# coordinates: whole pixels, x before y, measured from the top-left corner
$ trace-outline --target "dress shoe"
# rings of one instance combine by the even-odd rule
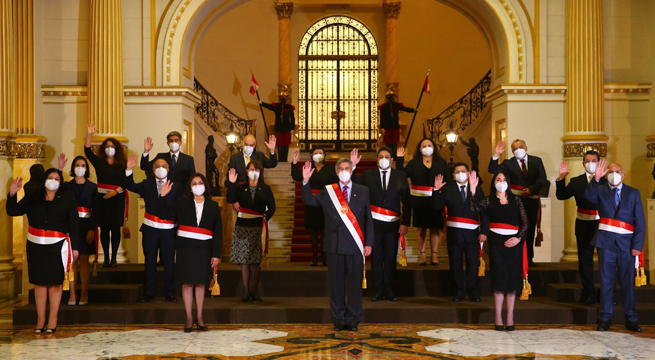
[[[248,294],[244,295],[244,297],[242,297],[240,301],[244,303],[249,302],[250,300],[250,296],[251,295]]]
[[[502,331],[504,330],[504,326],[502,325],[495,325],[495,330],[498,331]]]
[[[508,331],[514,331],[515,329],[515,325],[508,325],[504,328]]]
[[[191,333],[193,329],[193,327],[185,327],[184,329],[184,333]]]
[[[462,296],[455,296],[453,299],[454,302],[459,302],[463,301],[464,297]]]
[[[470,300],[474,302],[481,302],[481,298],[479,297],[469,297]]]
[[[102,265],[101,266],[101,267],[106,268],[111,267],[111,263],[108,261],[104,261]]]
[[[389,301],[394,302],[398,301],[398,299],[393,292],[388,292],[385,296],[386,300]]]
[[[51,328],[50,330],[50,328],[46,329],[45,333],[48,334],[52,334],[56,332],[56,326],[55,328]]]
[[[262,302],[262,298],[257,295],[251,295],[250,298],[251,301],[254,302]]]
[[[337,332],[338,332],[342,331],[343,327],[341,326],[339,326],[335,325],[334,327],[334,331]]]
[[[534,261],[530,260],[528,263],[529,267],[537,267],[537,265]]]
[[[314,267],[317,266],[317,262],[316,261],[312,261],[310,265],[310,266]]]
[[[383,295],[380,293],[376,293],[371,299],[371,301],[379,301],[384,299]]]
[[[166,295],[164,299],[165,301],[170,302],[177,302],[177,298],[173,295]]]
[[[356,325],[346,325],[346,329],[349,331],[353,332],[357,332],[358,330],[358,326]]]
[[[117,263],[116,260],[114,260],[110,263],[110,267],[117,267]]]
[[[625,328],[630,331],[635,332],[642,332],[642,330],[641,328],[636,321],[634,322],[630,321],[626,321]]]
[[[582,301],[584,305],[589,306],[593,305],[595,302],[594,298],[590,296],[586,296]]]
[[[609,331],[610,327],[610,325],[609,321],[603,321],[599,322],[597,327],[597,331]]]
[[[41,334],[45,332],[46,330],[45,326],[42,328],[38,329],[38,328],[34,330],[34,333],[37,334]]]
[[[197,330],[202,331],[208,331],[208,327],[206,325],[202,325],[202,326],[198,324],[196,324],[196,326]]]
[[[141,303],[145,303],[149,302],[154,299],[154,296],[145,295],[138,301]]]

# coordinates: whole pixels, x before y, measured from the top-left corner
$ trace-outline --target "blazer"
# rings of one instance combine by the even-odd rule
[[[233,168],[236,169],[238,177],[237,180],[237,184],[247,182],[247,176],[246,165],[243,152],[238,152],[238,153],[231,155],[229,160],[228,167],[228,171]],[[275,153],[270,155],[270,160],[263,152],[257,151],[253,151],[250,159],[259,161],[263,166],[265,168],[275,168],[278,163],[277,157]],[[229,181],[230,180],[226,179],[225,185],[229,187]],[[263,178],[264,174],[262,173],[260,176],[260,182]]]
[[[97,185],[87,179],[81,188],[81,192],[79,191],[80,187],[79,188],[75,182],[75,178],[66,183],[64,189],[74,195],[76,199],[76,206],[85,207],[91,209],[91,216],[88,218],[80,218],[80,226],[84,226],[86,230],[90,229],[94,229],[97,227],[99,214],[99,196],[97,190]]]
[[[428,186],[432,187],[436,176],[440,174],[443,176],[445,182],[448,183],[452,180],[452,172],[451,172],[447,162],[436,154],[434,153],[432,166],[428,169],[423,163],[422,158],[411,159],[405,166],[404,161],[404,157],[396,157],[396,169],[404,171],[410,180],[412,185]],[[424,197],[410,196],[412,208],[414,209],[425,206],[432,206],[432,202],[429,197]]]
[[[475,230],[462,229],[451,227],[447,227],[447,238],[452,241],[455,240],[459,243],[474,243],[478,242],[478,235],[482,234],[486,236],[489,234],[489,220],[487,214],[483,212],[479,213],[471,209],[470,202],[472,195],[469,185],[467,188],[467,195],[466,200],[462,200],[458,182],[453,181],[442,187],[439,191],[433,191],[433,206],[435,210],[440,211],[446,206],[448,217],[459,217],[471,219],[479,222],[480,226]],[[478,183],[475,196],[473,200],[476,204],[480,203],[486,197],[482,188]]]
[[[366,186],[369,190],[370,204],[379,207],[389,210],[401,215],[401,220],[391,223],[373,219],[374,229],[376,234],[391,233],[398,233],[400,225],[410,226],[411,218],[411,211],[409,187],[407,176],[404,172],[391,168],[389,169],[387,190],[383,192],[382,185],[382,180],[379,168],[366,170],[361,177],[353,177],[353,182]]]
[[[634,225],[634,230],[633,234],[617,234],[599,229],[596,233],[594,240],[592,242],[597,248],[606,249],[612,247],[615,241],[623,252],[630,252],[631,249],[642,251],[643,249],[645,233],[645,219],[640,194],[638,190],[623,183],[622,190],[620,196],[620,202],[618,208],[615,204],[614,195],[608,184],[601,184],[594,179],[588,185],[586,191],[586,196],[589,201],[597,206],[600,217],[613,219],[625,222]]]
[[[169,166],[169,172],[167,177],[183,186],[187,184],[190,176],[196,173],[194,158],[191,156],[178,151],[177,155],[176,164],[174,168],[171,163],[172,159],[170,151],[163,153],[158,153],[152,161],[149,161],[149,154],[145,156],[141,156],[140,165],[141,169],[145,171],[149,179],[154,177],[152,170],[154,162],[158,159],[165,159]]]
[[[197,221],[195,203],[193,199],[189,199],[183,196],[178,197],[172,204],[167,200],[168,195],[164,197],[159,197],[159,213],[168,218],[173,218],[177,219],[177,226],[182,225],[197,228],[209,230],[213,232],[213,236],[211,240],[200,240],[188,238],[180,236],[176,236],[176,247],[197,248],[203,248],[211,251],[211,257],[221,258],[222,243],[223,239],[222,234],[222,221],[220,209],[218,203],[209,198],[205,199],[202,214],[199,225]]]
[[[275,199],[271,188],[260,179],[257,185],[254,200],[251,195],[248,183],[238,185],[234,183],[228,182],[226,201],[231,204],[238,202],[240,206],[260,213],[265,215],[267,221],[270,221],[276,210]],[[258,218],[251,219],[239,218],[237,216],[236,225],[259,227],[262,225],[262,220]]]
[[[502,170],[507,171],[510,178],[510,183],[516,185],[524,186],[528,188],[533,195],[538,195],[539,191],[546,183],[547,178],[542,159],[536,156],[528,154],[527,168],[528,172],[527,178],[524,175],[516,157],[505,159],[501,164],[497,163],[499,159],[491,159],[488,167],[488,171],[493,174],[494,174]]]
[[[145,205],[145,210],[148,214],[159,217],[161,219],[175,221],[175,217],[169,217],[160,210],[160,197],[157,191],[156,179],[148,179],[144,180],[139,183],[135,183],[133,179],[133,174],[127,175],[123,185],[125,189],[140,195],[144,199]],[[173,181],[173,186],[170,192],[164,199],[171,205],[174,203],[180,192],[179,185]],[[155,229],[143,223],[139,230],[142,232]]]
[[[306,205],[315,206],[320,206],[323,210],[325,222],[324,240],[324,251],[327,253],[357,255],[361,255],[359,248],[355,241],[361,241],[358,239],[354,239],[340,217],[339,209],[335,208],[325,188],[318,194],[312,194],[309,184],[302,185],[302,200]],[[367,187],[352,182],[351,196],[349,206],[356,218],[360,226],[365,238],[365,246],[373,246],[374,242],[374,227],[370,209],[370,202],[369,191]]]
[[[556,180],[556,198],[559,200],[566,200],[574,196],[577,207],[589,210],[597,210],[596,204],[589,201],[586,197],[586,190],[589,183],[587,180],[587,172],[578,176],[571,178],[568,185],[565,185],[565,180]],[[575,227],[575,233],[576,237],[593,237],[598,227],[598,221],[586,220],[581,220],[576,218]],[[603,177],[600,181],[601,185],[607,184],[607,180]],[[593,176],[591,181],[594,181]]]

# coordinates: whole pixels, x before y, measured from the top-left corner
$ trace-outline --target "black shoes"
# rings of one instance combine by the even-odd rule
[[[334,327],[334,331],[337,332],[338,332],[342,331],[343,327],[339,325],[335,325]]]
[[[170,302],[177,302],[177,298],[173,295],[166,295],[164,299],[165,301]]]
[[[625,328],[630,331],[635,332],[642,332],[642,330],[640,326],[639,326],[637,322],[627,321],[626,320]]]
[[[198,324],[196,324],[197,330],[202,331],[208,331],[208,327],[205,325],[201,326]]]
[[[394,302],[398,301],[398,299],[393,292],[387,292],[386,294],[380,293],[376,293],[371,299],[371,301],[378,301],[385,300],[389,301]]]
[[[464,297],[462,296],[455,296],[453,299],[454,302],[459,302],[463,301]]]
[[[474,298],[469,297],[471,301],[476,302],[481,302],[481,298],[479,297],[472,297]]]
[[[383,294],[379,293],[376,293],[371,299],[371,301],[379,301],[384,299],[384,298]]]
[[[262,298],[257,295],[251,295],[250,297],[250,301],[255,302],[262,302]]]
[[[349,331],[353,332],[357,332],[358,330],[358,326],[356,325],[346,325],[345,328]]]
[[[312,261],[310,265],[310,266],[314,267],[317,266],[317,262],[316,261]]]
[[[387,301],[395,302],[399,300],[398,299],[393,292],[388,292],[385,297]]]
[[[56,327],[51,329],[46,329],[45,333],[48,334],[52,334],[56,332]]]
[[[502,325],[495,325],[495,330],[498,331],[502,331],[504,330],[504,326]]]
[[[193,327],[185,327],[184,329],[184,333],[191,333],[193,329]]]
[[[141,303],[145,303],[149,302],[154,299],[154,296],[145,295],[138,301]]]
[[[508,331],[514,331],[515,329],[515,325],[508,325],[504,328]]]
[[[240,301],[244,303],[245,303],[250,301],[250,296],[251,295],[247,294],[243,296]]]
[[[597,331],[609,331],[610,327],[610,322],[608,321],[600,321],[597,326]],[[627,323],[626,326],[627,328]]]
[[[111,262],[109,266],[112,267],[117,267],[117,263],[116,260],[115,260],[111,261]]]

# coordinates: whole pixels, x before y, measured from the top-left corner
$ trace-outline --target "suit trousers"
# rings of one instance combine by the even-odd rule
[[[593,260],[595,247],[591,243],[594,235],[588,236],[580,236],[576,236],[578,256],[578,264],[581,282],[583,289],[582,298],[591,297],[596,300],[596,290],[594,285],[593,272],[593,267],[594,265]]]
[[[613,294],[615,289],[617,270],[618,265],[618,273],[622,296],[622,306],[624,313],[624,317],[626,321],[637,321],[637,314],[635,310],[634,288],[635,268],[635,257],[628,252],[621,251],[616,241],[611,247],[604,249],[598,248],[598,255],[601,280],[600,300],[601,306],[599,310],[598,317],[598,321],[611,321],[613,317]]]
[[[357,326],[362,318],[362,295],[363,259],[361,254],[352,255],[348,254],[343,254],[327,253],[328,263],[328,273],[331,291],[330,301],[332,321],[334,325],[339,327],[350,326]]]
[[[156,285],[157,261],[158,253],[161,252],[160,257],[164,265],[165,283],[165,296],[175,295],[175,281],[174,277],[175,255],[175,230],[171,229],[160,229],[148,228],[143,234],[143,249],[145,260],[145,285],[144,296],[153,297],[156,295]]]
[[[527,217],[528,217],[528,231],[526,236],[528,259],[530,262],[534,257],[534,246],[536,227],[538,220],[539,205],[540,203],[539,199],[520,198],[523,202]]]
[[[373,278],[374,286],[376,294],[388,294],[393,293],[393,281],[396,268],[396,263],[399,233],[382,233],[380,234],[375,234],[373,250],[371,256],[371,267]]]
[[[456,295],[458,297],[464,297],[467,293],[470,299],[480,298],[480,291],[478,274],[479,258],[479,242],[468,242],[452,240],[448,237],[447,245],[451,272],[454,280]],[[464,282],[464,259],[466,262],[466,288]]]

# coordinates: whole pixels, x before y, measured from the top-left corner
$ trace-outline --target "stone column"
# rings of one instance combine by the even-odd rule
[[[567,11],[566,15],[567,27],[567,88],[565,131],[563,138],[563,155],[565,160],[569,161],[569,166],[577,172],[581,169],[580,163],[585,150],[597,150],[604,158],[607,153],[607,142],[608,138],[604,133],[604,90],[603,65],[602,1],[594,0],[567,0]],[[565,204],[565,247],[561,261],[577,261],[577,250],[574,232],[576,207],[574,200],[567,200]]]
[[[293,12],[293,2],[279,1],[275,3],[275,8],[279,21],[279,62],[278,85],[279,92],[288,92],[291,96],[291,86],[292,82],[291,71],[291,57],[290,34],[290,18]]]
[[[397,93],[399,84],[398,79],[398,33],[398,18],[401,7],[401,3],[398,1],[384,1],[382,4],[386,19],[386,34],[385,57],[385,93],[390,89],[396,93]]]

